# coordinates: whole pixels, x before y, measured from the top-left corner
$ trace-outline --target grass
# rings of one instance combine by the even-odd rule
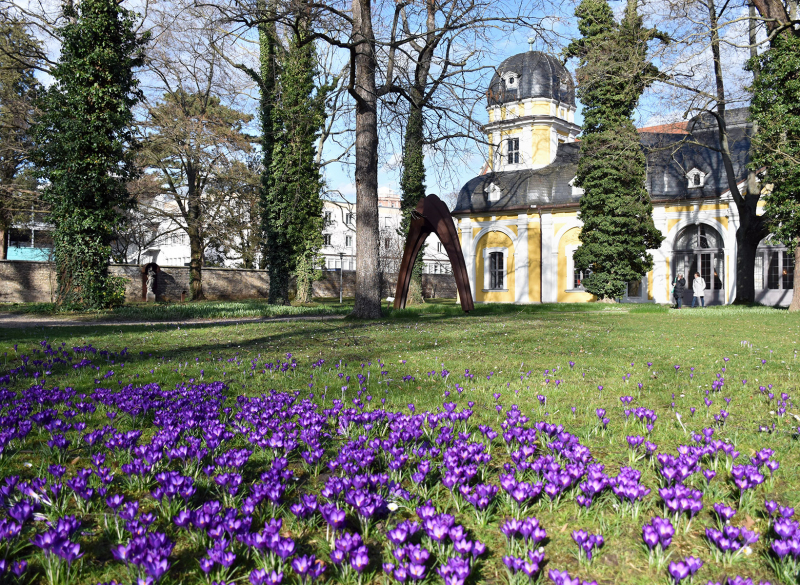
[[[440,302],[401,311],[387,311],[386,318],[373,322],[335,321],[257,322],[119,326],[95,323],[73,326],[0,331],[0,370],[15,367],[45,339],[51,344],[86,345],[117,351],[129,348],[123,366],[111,356],[95,358],[99,370],[53,370],[45,385],[69,386],[88,394],[96,388],[155,382],[166,388],[194,379],[225,381],[230,395],[256,395],[273,389],[319,395],[351,401],[356,397],[355,373],[372,372],[367,392],[375,405],[384,397],[388,409],[407,412],[411,402],[418,412],[441,408],[443,401],[474,402],[472,424],[488,424],[501,431],[497,402],[506,410],[515,403],[531,421],[548,420],[578,437],[612,476],[630,461],[625,436],[643,434],[642,427],[625,418],[619,396],[633,396],[633,406],[652,408],[659,417],[649,438],[664,452],[675,453],[680,444],[692,444],[691,433],[714,426],[714,437],[734,443],[743,462],[764,447],[771,447],[781,466],[774,478],[759,486],[732,522],[762,533],[752,552],[728,566],[714,559],[704,537],[704,528],[717,526],[710,509],[718,501],[738,508],[739,494],[722,463],[704,498],[704,507],[687,532],[680,528],[671,547],[673,561],[693,554],[706,562],[693,582],[719,581],[738,575],[778,583],[767,548],[771,539],[762,501],[767,497],[789,506],[800,506],[800,452],[797,447],[798,349],[800,317],[781,310],[753,307],[726,307],[676,311],[654,306],[611,305],[479,306],[467,317],[452,303]],[[642,482],[651,489],[636,520],[619,509],[616,499],[608,494],[583,513],[570,497],[552,508],[545,499],[530,509],[547,531],[545,572],[553,567],[601,583],[667,584],[667,572],[650,566],[641,544],[641,526],[655,515],[663,515],[656,470],[644,460],[632,464],[643,472]],[[498,526],[509,510],[501,507],[485,529],[463,507],[457,518],[490,548],[481,566],[479,583],[506,583],[501,557],[508,552]],[[603,534],[607,543],[590,565],[578,564],[570,534],[576,527]],[[118,563],[86,559],[81,584],[125,578]],[[204,553],[182,542],[171,582],[194,582],[196,559]],[[249,364],[284,359],[291,352],[300,365],[294,375],[258,373]],[[29,478],[41,467],[40,454],[20,454],[11,468]],[[508,457],[498,442],[487,470],[488,481],[495,483]],[[770,385],[776,398],[783,391],[790,396],[786,414],[779,417],[777,401],[758,389]],[[386,545],[377,529],[370,542],[372,558],[379,559]],[[605,432],[598,421],[595,409],[604,408],[610,421]],[[11,387],[18,392],[33,384],[33,379],[18,378]],[[88,464],[77,451],[69,473]],[[731,414],[722,426],[713,417],[722,407]],[[450,506],[450,494],[445,490],[436,499],[442,507]],[[88,427],[105,424],[105,415],[99,411]],[[718,392],[711,385],[722,376],[726,382]],[[313,371],[310,364],[324,358],[324,367]],[[696,475],[691,481],[700,488],[706,482]],[[98,544],[86,535],[84,549]],[[708,410],[702,400],[708,396],[714,403]],[[349,384],[338,375],[354,377]],[[315,542],[313,532],[303,542]]]
[[[40,303],[6,304],[0,305],[0,310],[15,314],[45,315],[68,319],[95,320],[142,321],[176,321],[194,319],[220,319],[261,318],[308,315],[329,315],[346,314],[352,311],[353,299],[347,299],[340,305],[337,300],[321,299],[311,303],[285,306],[269,304],[264,300],[220,301],[203,301],[191,303],[131,303],[108,310],[94,311],[59,311],[53,303]]]

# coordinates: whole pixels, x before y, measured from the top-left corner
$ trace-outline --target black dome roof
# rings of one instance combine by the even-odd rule
[[[491,81],[487,95],[489,105],[497,105],[532,98],[546,98],[555,100],[571,106],[575,106],[575,92],[574,83],[570,74],[564,66],[556,57],[537,51],[529,51],[512,56],[501,63]],[[515,88],[505,87],[502,77],[507,72],[513,72],[519,77]]]

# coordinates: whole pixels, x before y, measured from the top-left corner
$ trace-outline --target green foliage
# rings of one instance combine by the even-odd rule
[[[39,86],[35,76],[35,67],[38,61],[39,44],[27,31],[23,23],[15,21],[1,21],[0,26],[0,233],[11,225],[15,215],[23,208],[30,210],[30,205],[35,199],[35,187],[26,172],[29,168],[29,157],[33,144],[29,127],[35,111],[34,102]]]
[[[125,183],[136,176],[132,150],[136,145],[131,130],[133,121],[132,108],[141,98],[133,70],[143,64],[145,38],[137,38],[135,31],[135,15],[112,0],[85,0],[75,7],[65,5],[64,14],[71,21],[59,30],[62,43],[61,57],[52,74],[55,81],[41,102],[42,115],[36,130],[38,149],[35,154],[42,178],[48,182],[43,196],[51,204],[58,286],[58,303],[65,307],[104,308],[119,301],[118,286],[108,273],[112,237],[122,222],[122,211],[132,206]]]
[[[259,194],[259,229],[261,252],[260,264],[262,269],[266,267],[269,247],[267,242],[269,230],[270,189],[273,151],[274,147],[274,112],[276,97],[276,81],[278,74],[278,68],[276,51],[277,45],[275,26],[272,22],[263,22],[258,26],[259,42],[259,55],[260,65],[259,72],[252,71],[251,76],[258,83],[260,91],[259,114],[261,129],[262,170]],[[259,0],[258,5],[259,11],[266,11],[266,2]],[[273,2],[269,2],[272,9]]]
[[[631,116],[644,90],[659,74],[647,57],[647,43],[656,38],[666,40],[656,30],[644,29],[634,1],[630,1],[621,22],[617,23],[606,0],[583,0],[576,11],[582,38],[572,42],[565,52],[567,57],[578,57],[578,96],[584,106],[584,123],[576,185],[585,190],[579,204],[582,222],[581,245],[574,254],[575,268],[582,270],[592,269],[592,274],[582,280],[585,289],[600,298],[622,297],[628,282],[640,280],[652,266],[652,257],[646,250],[658,247],[663,238],[653,224],[651,200],[645,188],[646,162]]]
[[[748,64],[750,68],[760,67],[752,88],[753,96],[750,112],[752,119],[759,128],[753,140],[754,146],[750,165],[753,170],[761,172],[762,184],[771,185],[771,190],[765,197],[765,214],[769,219],[770,228],[775,238],[792,247],[796,246],[800,235],[800,36],[782,33],[773,39],[769,49]]]
[[[322,273],[319,268],[321,261],[320,256],[309,254],[304,254],[299,257],[295,270],[297,291],[295,299],[298,303],[307,303],[312,302],[313,282],[321,278]]]
[[[270,303],[288,304],[289,277],[299,264],[312,264],[322,244],[323,225],[321,192],[322,182],[319,165],[316,159],[316,141],[325,117],[324,104],[328,89],[324,87],[317,89],[314,82],[317,60],[316,52],[308,26],[301,23],[292,36],[289,50],[282,65],[279,96],[273,115],[273,134],[274,142],[269,181],[262,204],[266,243],[265,253],[270,275]]]

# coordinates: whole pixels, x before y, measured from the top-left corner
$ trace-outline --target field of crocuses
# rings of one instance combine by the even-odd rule
[[[240,330],[163,327],[118,334],[111,329],[55,330],[15,343],[8,331],[0,357],[0,583],[251,583],[255,585],[286,583],[486,583],[580,585],[587,583],[797,583],[800,576],[800,496],[797,479],[800,414],[796,407],[796,318],[783,314],[709,313],[703,316],[644,315],[511,316],[363,325],[252,324]]]

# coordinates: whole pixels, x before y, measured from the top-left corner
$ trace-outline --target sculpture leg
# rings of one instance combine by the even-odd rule
[[[394,304],[394,309],[403,309],[406,305],[409,287],[415,260],[426,239],[430,232],[426,228],[424,219],[416,219],[411,222],[398,277],[397,282]]]
[[[452,267],[461,303],[462,309],[466,312],[473,310],[474,306],[468,274],[462,251],[456,230],[449,212],[443,202],[437,199],[429,204],[433,209],[427,210],[426,215],[434,230],[445,248]]]

